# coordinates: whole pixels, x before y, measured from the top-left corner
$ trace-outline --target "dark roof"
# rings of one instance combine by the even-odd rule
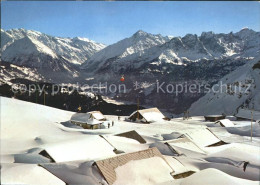
[[[143,136],[140,136],[135,130],[131,130],[133,131],[130,131],[122,133],[115,135],[116,136],[124,137],[129,138],[136,140],[140,143],[146,143],[146,141],[141,137]]]

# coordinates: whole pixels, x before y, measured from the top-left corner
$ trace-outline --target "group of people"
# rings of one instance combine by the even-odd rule
[[[114,126],[114,121],[112,121],[112,126]],[[110,128],[110,123],[108,123],[108,128]]]

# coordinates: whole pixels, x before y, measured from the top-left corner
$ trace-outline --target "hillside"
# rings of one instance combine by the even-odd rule
[[[238,108],[244,108],[256,110],[260,110],[260,70],[255,67],[259,62],[260,58],[259,57],[254,59],[254,61],[246,64],[240,67],[234,71],[220,79],[219,86],[215,88],[215,92],[211,92],[207,94],[191,105],[190,109],[189,109],[192,115],[220,114],[224,113],[229,115],[237,113]]]

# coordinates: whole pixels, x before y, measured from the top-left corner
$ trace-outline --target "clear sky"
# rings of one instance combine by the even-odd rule
[[[40,31],[53,36],[70,37],[86,37],[99,42],[110,44],[130,36],[140,29],[150,33],[157,34],[177,36],[183,36],[188,33],[191,33],[200,35],[202,31],[212,31],[216,33],[228,33],[231,31],[236,32],[245,27],[248,27],[257,31],[260,31],[260,2],[208,2],[200,1],[196,2],[146,1],[124,2],[120,1],[116,2],[102,1],[65,1],[61,2],[57,1],[1,1],[1,27],[6,30],[14,28],[22,28]]]

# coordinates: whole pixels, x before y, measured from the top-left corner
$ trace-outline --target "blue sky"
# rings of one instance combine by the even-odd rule
[[[150,33],[157,34],[177,36],[183,36],[188,33],[191,33],[200,35],[202,31],[212,31],[216,33],[228,33],[231,31],[236,32],[244,27],[248,27],[257,31],[260,31],[260,2],[206,2],[202,1],[194,2],[149,1],[121,2],[95,1],[90,2],[74,1],[65,1],[61,2],[57,1],[1,1],[1,27],[6,30],[14,28],[22,28],[35,30],[55,36],[68,37],[86,37],[99,42],[110,44],[130,36],[140,29]]]

